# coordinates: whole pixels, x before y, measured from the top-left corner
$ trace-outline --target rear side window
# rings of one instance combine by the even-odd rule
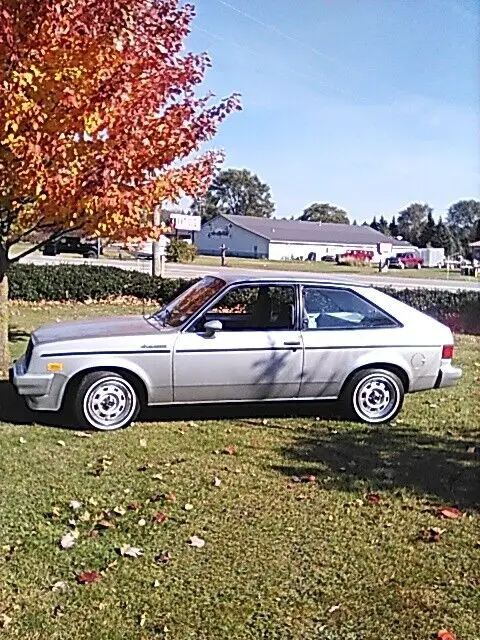
[[[334,289],[318,287],[303,287],[303,314],[302,325],[304,330],[358,329],[373,328],[388,328],[398,326],[397,322],[391,317],[376,306],[354,292],[344,289]]]

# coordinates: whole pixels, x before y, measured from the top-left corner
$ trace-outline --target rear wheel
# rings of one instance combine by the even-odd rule
[[[97,371],[85,375],[76,390],[73,405],[75,420],[84,428],[91,428],[102,431],[111,431],[127,427],[137,416],[140,409],[140,401],[138,393],[130,381],[120,374],[110,371]]]
[[[405,390],[401,379],[393,372],[383,369],[366,369],[356,372],[345,386],[341,399],[350,418],[372,424],[379,424],[393,420],[399,413],[403,405]]]

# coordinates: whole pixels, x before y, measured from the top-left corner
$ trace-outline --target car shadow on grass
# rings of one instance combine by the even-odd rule
[[[307,437],[298,437],[290,447],[282,449],[282,454],[290,464],[275,469],[289,476],[299,476],[313,474],[327,487],[337,490],[354,491],[374,491],[407,489],[424,498],[437,502],[447,503],[461,508],[480,510],[480,455],[474,441],[470,443],[453,437],[422,433],[410,428],[395,426],[386,426],[382,428],[356,429],[312,435]]]
[[[333,403],[304,403],[287,402],[281,403],[206,404],[202,405],[188,405],[164,407],[148,407],[141,412],[138,421],[153,422],[170,422],[193,420],[250,419],[268,418],[309,417],[318,416],[324,419],[338,419],[338,411]],[[17,395],[13,386],[6,380],[0,380],[0,422],[22,425],[38,424],[67,429],[76,428],[65,416],[55,413],[30,411],[26,406],[23,398]],[[259,425],[253,421],[248,425]]]

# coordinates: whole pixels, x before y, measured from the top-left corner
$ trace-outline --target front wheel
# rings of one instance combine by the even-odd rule
[[[137,416],[140,409],[140,402],[138,394],[132,383],[119,373],[108,371],[97,371],[85,375],[81,381],[76,391],[73,408],[76,421],[84,428],[91,428],[101,431],[111,431],[127,427]]]
[[[395,373],[382,369],[367,369],[356,372],[345,386],[342,395],[342,402],[347,410],[349,417],[366,423],[375,424],[385,423],[394,419],[400,411],[403,405],[405,391],[402,381]]]

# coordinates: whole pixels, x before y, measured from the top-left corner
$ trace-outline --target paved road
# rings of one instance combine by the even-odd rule
[[[404,278],[391,275],[377,276],[354,274],[343,274],[311,272],[300,271],[302,272],[256,268],[234,268],[168,263],[166,267],[166,278],[195,278],[209,275],[226,273],[237,275],[243,275],[247,274],[276,276],[280,277],[287,275],[302,277],[313,275],[320,280],[334,282],[349,282],[359,284],[376,284],[398,288],[416,288],[454,290],[471,290],[480,291],[480,282],[474,281],[447,280],[420,278]],[[68,256],[48,257],[35,255],[37,256],[29,256],[21,261],[36,264],[58,264],[62,263],[75,264],[89,264],[105,266],[112,266],[128,270],[135,270],[150,273],[152,264],[148,261],[143,261],[108,259],[99,261],[94,259],[89,260],[79,257]]]

